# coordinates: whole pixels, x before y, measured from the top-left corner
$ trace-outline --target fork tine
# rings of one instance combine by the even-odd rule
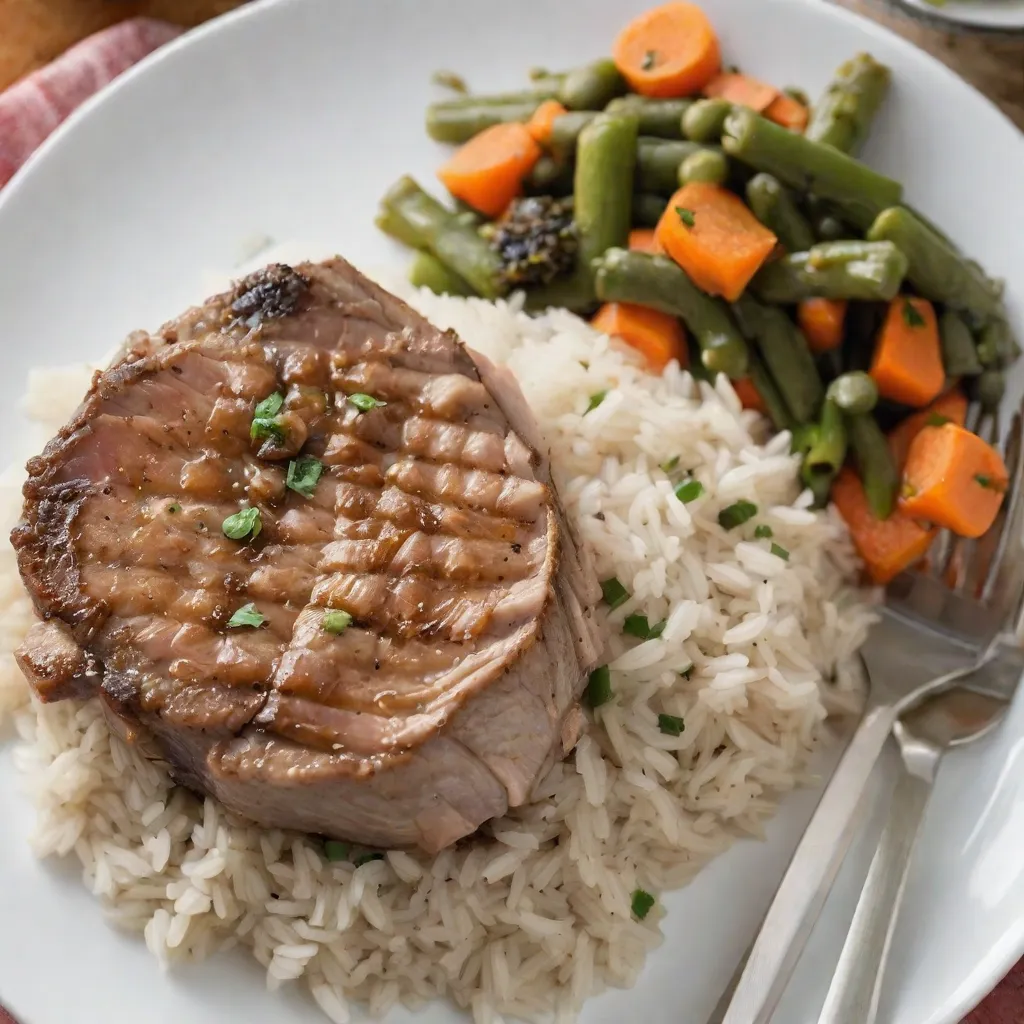
[[[946,565],[939,570],[902,573],[887,589],[887,609],[890,614],[936,632],[976,650],[985,648],[1001,633],[1020,635],[1024,632],[1024,420],[1020,411],[1014,414],[1005,438],[1004,455],[1008,472],[1007,494],[994,525],[978,543],[955,540],[945,549]],[[982,437],[994,438],[999,428],[995,417],[983,416],[974,421]],[[951,570],[956,572],[957,579],[949,579]]]
[[[930,574],[942,581],[945,585],[955,589],[962,583],[964,565],[963,550],[958,538],[949,530],[944,529],[938,534],[929,551]],[[965,428],[978,434],[989,418],[980,403],[972,403],[968,410]],[[990,417],[994,422],[996,417]]]
[[[998,519],[981,539],[959,539],[960,574],[957,583],[960,589],[969,597],[981,599],[981,589],[995,563],[994,559],[1004,523]],[[999,415],[993,414],[986,418],[977,433],[986,441],[994,447],[999,447]],[[1012,443],[1013,433],[1011,428],[1006,441],[1007,446]],[[1004,497],[1003,507],[1007,503]]]
[[[995,524],[990,532],[993,536],[990,559],[985,572],[979,579],[978,597],[983,603],[987,603],[1000,593],[1018,595],[1024,586],[1024,553],[1021,549],[1024,532],[1021,521],[1024,510],[1024,418],[1019,410],[1014,416],[1008,435],[1004,453],[1008,474],[1007,492]]]

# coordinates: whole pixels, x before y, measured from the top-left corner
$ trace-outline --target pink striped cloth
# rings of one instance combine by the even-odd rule
[[[85,39],[48,66],[30,75],[0,94],[0,186],[6,183],[39,145],[83,102],[118,75],[155,49],[182,33],[181,28],[159,21],[141,18],[124,22]]]
[[[180,34],[182,29],[166,23],[149,19],[133,19],[87,38],[51,64],[12,86],[0,95],[0,186],[6,183],[31,154],[75,108],[122,72],[146,55]],[[1024,967],[1018,965],[1008,978],[963,1024],[1024,1024]],[[17,1024],[1,1007],[0,1024]]]

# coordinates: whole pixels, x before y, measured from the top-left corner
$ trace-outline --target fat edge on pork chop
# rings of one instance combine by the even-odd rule
[[[337,258],[320,264],[270,265],[150,335],[134,334],[121,361],[97,376],[76,415],[28,466],[23,520],[11,534],[22,577],[40,616],[16,656],[40,701],[97,697],[120,734],[167,763],[176,780],[258,823],[384,846],[414,845],[436,852],[525,800],[548,768],[574,746],[584,721],[578,699],[600,649],[592,611],[600,589],[559,505],[534,422],[515,380]]]

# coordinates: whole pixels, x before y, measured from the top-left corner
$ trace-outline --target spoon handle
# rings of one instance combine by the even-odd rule
[[[896,713],[891,705],[873,707],[863,718],[833,776],[792,859],[734,986],[726,990],[709,1024],[767,1024],[807,940],[844,857],[858,819],[858,809],[868,781],[892,727]]]
[[[818,1024],[875,1024],[885,966],[903,893],[914,846],[932,789],[931,777],[925,780],[904,769],[897,784],[882,835],[870,867]]]

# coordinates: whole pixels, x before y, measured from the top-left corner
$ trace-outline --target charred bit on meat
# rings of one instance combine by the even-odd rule
[[[301,299],[310,285],[308,279],[286,264],[275,263],[261,269],[247,276],[236,284],[230,309],[239,321],[243,321],[250,327],[256,327],[263,319],[290,315],[295,312]]]

